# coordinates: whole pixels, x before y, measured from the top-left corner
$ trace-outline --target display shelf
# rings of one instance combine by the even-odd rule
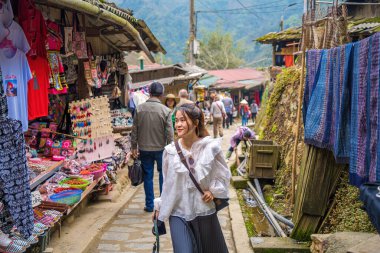
[[[92,182],[85,190],[82,194],[81,198],[79,202],[72,206],[67,210],[66,215],[68,215],[75,210],[76,207],[90,194],[95,187],[100,181],[103,178],[101,177]]]
[[[61,167],[62,167],[63,161],[61,161],[49,167],[46,171],[42,173],[32,180],[30,182],[30,187],[32,191],[34,189],[41,184],[57,172],[58,172]]]

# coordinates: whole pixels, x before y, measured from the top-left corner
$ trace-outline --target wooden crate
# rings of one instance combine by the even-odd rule
[[[278,167],[280,152],[280,146],[273,141],[268,141],[254,140],[248,143],[248,149],[247,156],[248,160],[247,164],[248,174],[250,178],[254,178],[275,179],[275,172]]]

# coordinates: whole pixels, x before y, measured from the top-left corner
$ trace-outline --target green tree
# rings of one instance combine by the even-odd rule
[[[158,53],[154,55],[154,56],[156,63],[164,65],[171,65],[173,64],[172,59],[167,57],[163,54],[162,53]]]
[[[243,43],[235,43],[233,37],[230,32],[224,33],[220,27],[213,31],[206,31],[202,32],[202,38],[200,41],[200,52],[196,60],[196,64],[201,67],[208,70],[237,68],[244,64],[245,62],[243,58],[246,48]]]

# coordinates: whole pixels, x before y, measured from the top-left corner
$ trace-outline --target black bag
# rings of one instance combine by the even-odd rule
[[[143,179],[144,179],[142,166],[140,160],[136,159],[134,162],[133,166],[129,167],[129,171],[128,174],[129,178],[131,181],[131,185],[133,186],[137,186],[143,183]]]
[[[153,246],[153,250],[152,253],[159,253],[160,249],[160,243],[159,236],[164,235],[167,233],[166,230],[165,223],[157,219],[156,212],[155,213],[154,226],[153,225],[152,232],[154,236],[155,234],[156,240],[156,241]]]
[[[196,180],[190,169],[185,157],[184,156],[180,147],[178,141],[175,141],[175,145],[176,149],[181,161],[189,171],[189,175],[194,184],[198,190],[203,196],[204,194],[204,193],[199,184]],[[215,208],[217,212],[223,209],[229,205],[229,199],[214,198]]]

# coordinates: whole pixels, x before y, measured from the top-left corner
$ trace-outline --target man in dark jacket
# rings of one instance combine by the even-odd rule
[[[163,178],[162,173],[162,157],[165,146],[173,141],[173,130],[172,126],[171,113],[170,109],[163,105],[160,99],[164,92],[164,87],[160,82],[155,82],[150,85],[150,98],[144,103],[138,106],[135,113],[131,139],[133,156],[136,158],[139,154],[144,174],[144,188],[146,197],[144,210],[147,212],[153,212],[154,206],[154,190],[153,185],[154,167],[154,163],[157,162],[157,169],[159,173],[159,179],[160,193],[162,189]]]

